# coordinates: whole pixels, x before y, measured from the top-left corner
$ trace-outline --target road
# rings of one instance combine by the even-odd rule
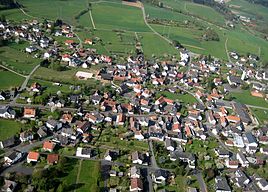
[[[196,177],[200,187],[200,190],[203,192],[208,192],[206,184],[201,173],[202,172],[197,172],[199,173],[195,174]]]
[[[156,161],[154,153],[152,140],[149,140],[148,142],[149,146],[149,150],[151,155],[151,168],[155,170],[159,169],[159,168]]]

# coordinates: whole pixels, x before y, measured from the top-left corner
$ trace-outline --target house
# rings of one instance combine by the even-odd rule
[[[43,144],[43,148],[41,148],[45,151],[52,152],[54,149],[56,145],[54,142],[50,141],[45,141]]]
[[[170,138],[166,138],[165,141],[165,146],[168,151],[174,151],[176,147],[175,145],[176,143],[172,140]]]
[[[131,178],[130,191],[130,192],[134,192],[143,191],[143,184],[141,179],[139,178]]]
[[[252,123],[251,117],[250,116],[248,112],[249,110],[245,104],[243,104],[235,102],[234,104],[233,102],[233,108],[235,112],[236,112],[238,116],[241,120],[244,125],[250,125],[248,124]]]
[[[8,148],[14,146],[16,141],[15,138],[16,137],[11,137],[5,140],[0,142],[0,147],[1,149]]]
[[[33,134],[31,132],[27,131],[20,133],[20,141],[22,142],[26,142],[32,140],[33,140]]]
[[[47,136],[47,128],[45,127],[40,127],[37,132],[37,135],[41,138],[43,138]]]
[[[149,156],[148,154],[144,154],[137,151],[133,152],[131,155],[132,163],[137,164],[144,165],[148,165],[149,160]]]
[[[168,178],[168,172],[164,170],[160,169],[158,169],[152,173],[152,179],[155,183],[160,184],[164,184],[165,182]]]
[[[215,184],[216,192],[231,192],[231,189],[225,177],[223,177],[217,176],[215,179]]]
[[[86,158],[91,158],[92,154],[92,149],[90,148],[86,148],[78,147],[76,151],[76,156]]]
[[[0,94],[0,101],[2,101],[6,100],[7,96],[6,96],[5,92],[1,91]]]
[[[72,123],[73,118],[72,114],[66,113],[64,114],[63,114],[60,120],[62,123]]]
[[[50,129],[52,131],[56,130],[56,131],[62,128],[62,123],[56,120],[51,119],[46,122],[46,127]]]
[[[104,156],[104,159],[108,161],[110,161],[114,160],[118,157],[119,153],[118,151],[107,150]]]
[[[123,126],[125,122],[126,119],[124,114],[122,113],[118,113],[120,114],[117,114],[116,118],[115,125],[119,126]]]
[[[268,184],[267,180],[266,180],[262,178],[257,182],[257,186],[263,191],[268,191]]]
[[[192,154],[187,152],[183,152],[183,151],[178,149],[174,151],[171,151],[170,154],[170,160],[173,161],[180,160],[186,163],[188,163],[189,168],[190,168],[194,169],[195,167],[195,156]]]
[[[234,86],[238,86],[242,84],[243,82],[240,77],[236,76],[227,76],[227,80],[229,84],[230,85]]]
[[[132,166],[130,169],[130,174],[129,172],[130,178],[140,178],[141,177],[141,173],[139,168],[135,166]]]
[[[4,157],[4,164],[8,166],[9,166],[15,163],[22,158],[22,153],[15,151],[12,152],[7,156]]]
[[[236,183],[235,184],[239,187],[243,187],[247,186],[250,182],[250,180],[248,176],[247,176],[245,172],[239,169],[235,172],[235,179]]]
[[[249,162],[247,160],[245,156],[242,152],[238,152],[237,154],[237,158],[242,167],[248,167],[249,166]]]
[[[0,118],[10,119],[14,119],[16,115],[16,113],[11,107],[7,106],[1,106],[0,109]]]
[[[78,121],[76,123],[76,130],[81,133],[83,134],[83,133],[87,132],[88,128],[89,130],[90,124],[88,121],[82,121],[84,122]]]
[[[27,158],[27,163],[36,162],[38,161],[40,154],[37,152],[32,151],[28,153]]]
[[[48,154],[47,157],[47,163],[50,164],[57,164],[59,160],[59,155],[57,154]]]
[[[4,182],[4,183],[1,189],[2,192],[12,192],[16,190],[17,183],[13,181],[5,179]]]
[[[40,92],[42,87],[41,86],[39,83],[35,82],[31,85],[30,90],[33,92],[39,93]]]
[[[216,155],[220,158],[229,158],[230,156],[230,155],[229,151],[228,151],[224,149],[215,149],[215,151]]]
[[[29,53],[32,53],[38,50],[37,49],[35,46],[28,46],[30,47],[26,47],[25,50],[25,51]]]
[[[228,158],[227,160],[226,158],[225,164],[227,168],[236,169],[239,167],[239,162],[236,160],[232,160]]]
[[[36,112],[35,108],[31,108],[25,107],[24,110],[24,118],[35,118],[36,114]]]

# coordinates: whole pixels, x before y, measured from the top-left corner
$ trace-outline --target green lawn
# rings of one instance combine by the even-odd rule
[[[76,184],[76,180],[78,172],[79,167],[79,163],[77,159],[68,159],[68,163],[70,164],[67,169],[68,169],[68,174],[65,176],[61,178],[63,183],[64,181],[64,183],[69,186],[67,187],[73,189],[74,188]]]
[[[187,94],[179,94],[173,93],[166,91],[162,92],[160,92],[159,95],[162,95],[170,99],[175,100],[181,101],[187,104],[191,104],[196,103],[196,99],[191,95]]]
[[[266,101],[262,98],[251,96],[250,91],[246,90],[245,91],[239,92],[235,92],[231,93],[232,95],[235,99],[235,100],[244,104],[257,106],[264,107],[268,108],[268,102]]]
[[[5,90],[10,89],[16,87],[20,87],[23,82],[25,78],[24,78],[13,73],[9,71],[1,71],[0,69],[0,82],[1,82],[0,86],[0,90]]]
[[[99,190],[101,186],[99,186],[99,180],[101,176],[100,167],[100,163],[95,161],[84,160],[82,163],[81,167],[81,171],[79,177],[79,179],[78,183],[84,184],[82,187],[77,189],[77,192],[82,192],[95,191],[99,191]]]
[[[260,124],[265,124],[263,123],[268,122],[268,110],[257,109],[255,108],[251,108],[251,110],[255,116],[258,120]]]
[[[141,9],[121,4],[122,3],[105,3],[107,2],[103,3],[93,4],[92,9],[93,17],[97,30],[98,28],[105,29],[119,29],[124,30],[141,32],[146,31],[150,31],[150,30],[145,24],[143,18]]]
[[[8,120],[0,119],[0,140],[4,140],[9,138],[20,132],[21,126],[21,124],[17,122],[12,120]]]
[[[2,61],[6,63],[4,65],[20,73],[25,74],[29,74],[35,66],[39,64],[41,60],[36,58],[33,58],[33,56],[28,54],[24,52],[26,47],[28,46],[28,43],[24,42],[26,43],[16,44],[14,43],[7,46],[0,47],[0,61]]]

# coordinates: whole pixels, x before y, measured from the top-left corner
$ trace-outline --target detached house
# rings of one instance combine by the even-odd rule
[[[45,141],[43,144],[43,148],[41,148],[45,151],[52,152],[54,149],[56,145],[54,142],[50,141]]]
[[[13,152],[9,154],[10,155],[4,157],[4,164],[8,166],[9,166],[15,163],[22,158],[22,153],[14,151]]]
[[[141,179],[139,178],[131,178],[130,192],[134,192],[143,191],[143,184]]]
[[[20,133],[20,141],[22,142],[26,142],[32,140],[33,140],[33,134],[31,132],[27,131]]]
[[[32,151],[28,153],[27,158],[27,163],[36,162],[38,161],[40,154],[38,152],[34,152]]]
[[[24,118],[35,118],[36,114],[36,112],[35,108],[29,108],[25,107],[24,110]]]
[[[14,119],[16,115],[16,113],[11,107],[7,106],[1,106],[0,109],[0,118],[10,119]]]
[[[216,192],[231,192],[231,189],[225,177],[223,177],[217,176],[215,179],[215,184]]]
[[[160,184],[164,184],[165,182],[168,178],[168,172],[164,170],[159,169],[157,170],[153,173],[152,174],[152,179],[155,183]]]
[[[46,123],[46,127],[50,129],[52,131],[56,130],[54,131],[56,131],[62,128],[62,123],[56,120],[50,119],[52,120],[48,120]]]
[[[137,151],[136,151],[131,154],[132,162],[132,163],[137,164],[144,165],[148,165],[149,160],[149,156],[148,154],[144,154]]]

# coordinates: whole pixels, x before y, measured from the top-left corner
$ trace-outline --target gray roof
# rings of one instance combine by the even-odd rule
[[[231,191],[230,186],[229,186],[227,181],[225,177],[223,177],[217,176],[215,179],[216,185],[215,183],[216,190],[223,191]]]

